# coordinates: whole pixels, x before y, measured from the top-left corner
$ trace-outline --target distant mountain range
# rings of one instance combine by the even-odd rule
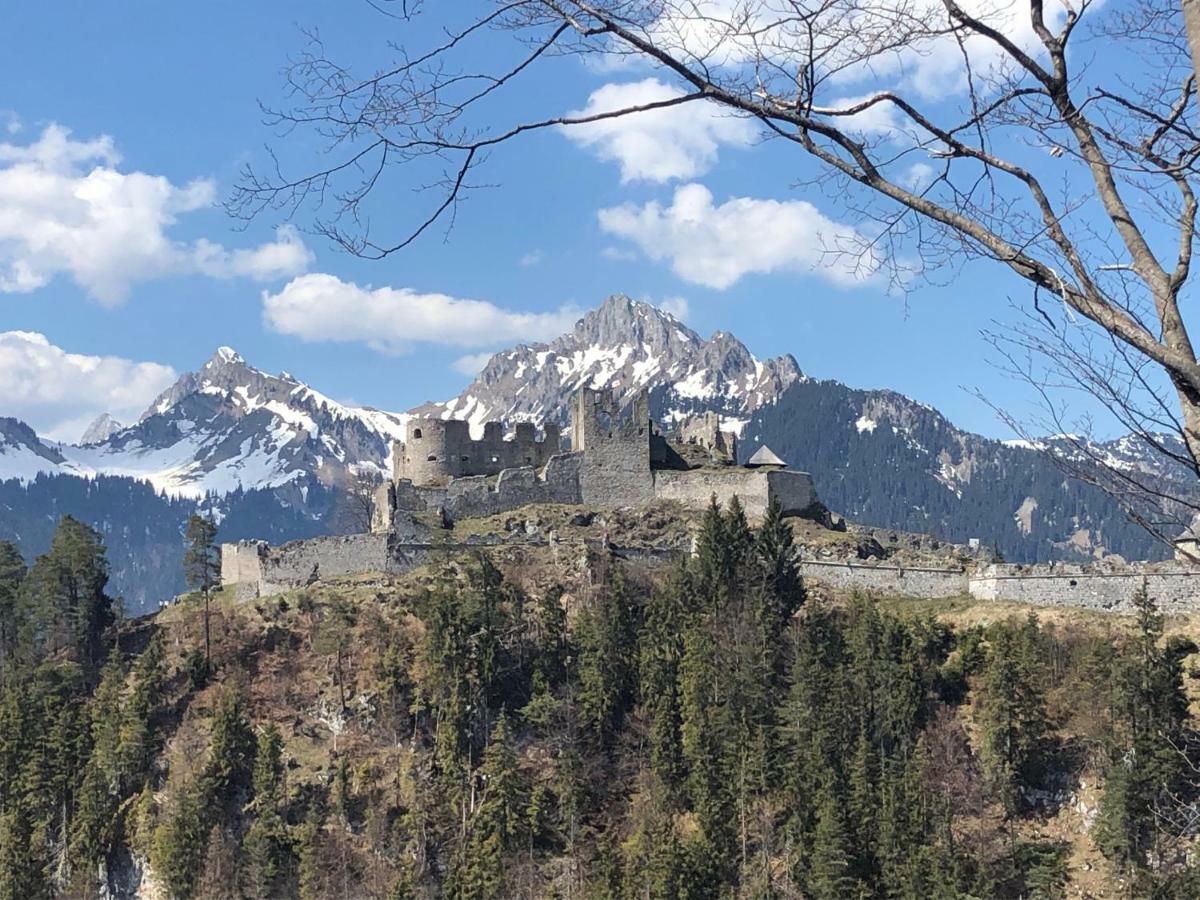
[[[1103,492],[1065,477],[1041,447],[993,441],[957,429],[935,410],[890,391],[864,391],[806,377],[792,356],[760,361],[734,336],[720,331],[706,340],[668,313],[618,294],[581,318],[572,331],[547,344],[522,345],[494,354],[476,379],[453,399],[400,414],[340,404],[286,373],[271,376],[253,367],[230,348],[220,348],[197,372],[185,374],[128,427],[102,415],[74,445],[45,441],[19,420],[0,418],[0,536],[17,540],[29,557],[46,549],[51,521],[68,511],[99,526],[110,546],[116,589],[136,611],[180,590],[181,524],[200,507],[219,517],[222,540],[253,536],[281,540],[354,527],[338,515],[351,484],[391,472],[391,446],[412,413],[466,419],[479,429],[485,421],[567,420],[569,397],[582,386],[609,387],[625,398],[643,388],[650,390],[653,413],[668,423],[697,412],[716,410],[741,437],[743,459],[765,442],[792,465],[812,472],[822,499],[833,509],[863,523],[938,534],[957,541],[976,536],[1014,562],[1085,557],[1114,552],[1130,558],[1159,558],[1166,550],[1133,524]],[[1123,465],[1153,469],[1161,463],[1129,439],[1091,448]]]

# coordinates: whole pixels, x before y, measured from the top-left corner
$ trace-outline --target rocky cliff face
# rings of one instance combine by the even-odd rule
[[[570,397],[583,387],[612,389],[623,401],[642,388],[651,390],[653,412],[668,423],[699,411],[713,410],[722,413],[731,428],[740,428],[755,410],[773,402],[788,386],[804,377],[792,356],[760,361],[734,336],[720,331],[707,340],[666,312],[622,295],[615,295],[579,320],[572,331],[547,344],[521,345],[493,356],[476,379],[453,400],[419,408],[416,413],[466,419],[478,428],[488,420],[540,421],[548,417],[566,423]]]

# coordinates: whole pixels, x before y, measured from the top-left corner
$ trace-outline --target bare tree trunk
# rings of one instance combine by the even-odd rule
[[[210,593],[207,587],[204,591],[204,622],[205,644],[205,660],[206,670],[211,671],[211,640],[210,617]]]

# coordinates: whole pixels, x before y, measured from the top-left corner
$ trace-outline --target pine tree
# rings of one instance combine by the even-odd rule
[[[673,583],[652,593],[646,604],[645,622],[640,643],[639,678],[642,703],[649,721],[650,762],[654,771],[664,784],[674,787],[679,784],[683,774],[679,677],[684,650],[682,632],[685,617],[682,598],[686,588],[688,575],[686,569],[677,573]]]
[[[378,685],[382,710],[385,714],[386,720],[392,725],[394,740],[400,741],[400,725],[407,718],[408,708],[413,695],[414,687],[413,681],[409,673],[409,646],[397,635],[393,633],[375,667],[375,677]]]
[[[821,792],[817,808],[817,819],[813,837],[810,868],[807,881],[810,894],[817,900],[841,900],[854,894],[854,880],[851,874],[851,868],[854,855],[849,835],[841,813],[841,805],[834,786],[827,782]]]
[[[467,895],[481,900],[505,897],[505,856],[517,846],[518,832],[525,817],[524,792],[510,733],[507,715],[502,713],[495,726],[478,774],[483,789],[479,807],[471,823],[471,836],[467,866],[469,873],[464,882],[468,886]]]
[[[1041,777],[1049,727],[1041,679],[1040,664],[1033,654],[1022,648],[1032,635],[1003,623],[994,629],[983,681],[979,710],[983,733],[982,755],[989,774],[995,784],[1010,815],[1017,811],[1021,789],[1036,786]]]
[[[180,790],[166,816],[155,830],[150,855],[152,868],[172,897],[190,897],[193,893],[205,860],[210,829],[210,815],[200,791],[189,785]]]
[[[214,825],[208,835],[205,854],[196,885],[195,894],[196,900],[232,900],[239,895],[238,880],[237,847],[221,827]]]
[[[295,843],[297,858],[297,886],[300,900],[323,900],[321,892],[321,873],[319,848],[322,835],[321,822],[315,810],[310,810],[308,818],[298,829]]]
[[[0,541],[0,677],[4,674],[9,660],[16,650],[18,630],[18,601],[21,583],[26,575],[25,563],[17,547],[8,541]]]
[[[593,597],[580,613],[575,625],[573,638],[577,651],[577,687],[575,699],[586,722],[603,741],[607,741],[615,732],[633,701],[636,682],[638,652],[637,641],[637,619],[632,597],[619,570],[608,582],[604,591]]]
[[[223,690],[212,724],[209,752],[201,774],[200,787],[207,804],[230,811],[240,808],[250,783],[255,751],[255,737],[244,711],[242,693],[235,684]]]
[[[1138,627],[1134,638],[1121,650],[1113,674],[1117,687],[1119,739],[1111,750],[1114,760],[1108,771],[1095,830],[1096,844],[1106,856],[1131,871],[1145,865],[1159,838],[1160,817],[1185,794],[1191,763],[1179,750],[1189,707],[1183,685],[1183,660],[1197,649],[1193,642],[1175,637],[1163,643],[1163,618],[1143,583],[1133,597]]]
[[[787,622],[804,603],[805,595],[797,564],[797,552],[791,525],[784,519],[782,508],[777,498],[772,498],[761,526],[755,536],[754,553],[763,592],[763,628],[765,641],[770,642],[777,640]]]
[[[18,806],[12,812],[0,813],[0,900],[36,900],[50,896],[49,885],[32,845],[32,828],[22,809]]]
[[[186,550],[183,560],[185,578],[190,587],[202,593],[204,608],[204,657],[206,666],[211,672],[211,637],[210,604],[212,590],[218,585],[220,577],[220,562],[216,546],[216,526],[213,520],[194,514],[188,520],[185,531]]]
[[[164,690],[166,678],[163,641],[160,635],[155,635],[133,664],[131,675],[132,686],[123,710],[119,751],[119,766],[122,783],[128,789],[133,789],[147,778],[158,744],[158,722],[164,702]]]
[[[352,639],[355,614],[350,604],[339,598],[330,598],[319,625],[314,646],[316,652],[332,656],[334,660],[334,675],[338,687],[340,708],[344,711],[347,707],[345,660]]]
[[[245,891],[252,898],[268,898],[276,895],[278,882],[290,863],[286,826],[280,813],[283,769],[282,752],[282,737],[277,726],[270,722],[258,735],[252,779],[254,819],[243,840]]]
[[[70,516],[64,516],[57,526],[48,552],[37,559],[22,582],[18,605],[20,609],[20,635],[17,641],[23,645],[27,656],[36,661],[49,654],[65,651],[69,658],[81,664],[90,680],[96,675],[105,658],[104,633],[115,621],[114,601],[106,593],[109,571],[102,540],[98,532]]]

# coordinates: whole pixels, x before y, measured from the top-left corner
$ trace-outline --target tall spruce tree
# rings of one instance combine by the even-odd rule
[[[25,563],[17,547],[8,541],[0,541],[0,678],[4,674],[8,661],[15,651],[18,633],[18,600],[21,583],[26,573]]]
[[[188,585],[202,594],[204,606],[204,621],[205,663],[211,672],[211,621],[210,608],[211,594],[220,580],[220,561],[216,545],[217,526],[211,519],[194,513],[188,519],[185,530],[186,549],[183,560],[184,572]]]

